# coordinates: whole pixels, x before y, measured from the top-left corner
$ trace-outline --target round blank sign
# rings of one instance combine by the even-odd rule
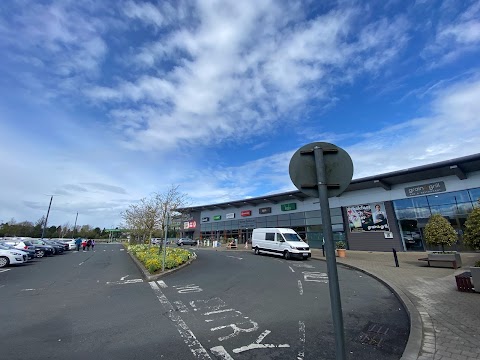
[[[317,178],[317,174],[315,158],[313,150],[316,147],[323,149],[326,180],[327,185],[337,185],[337,187],[328,188],[328,197],[334,197],[339,195],[347,188],[351,181],[353,174],[353,163],[351,158],[347,152],[338,146],[324,142],[315,142],[303,146],[296,151],[290,160],[289,169],[290,178],[298,190],[311,197],[319,197],[318,188],[306,188],[301,185],[313,185],[318,183]],[[311,151],[311,153],[305,154],[300,153]],[[336,150],[336,152],[329,152],[329,150]]]

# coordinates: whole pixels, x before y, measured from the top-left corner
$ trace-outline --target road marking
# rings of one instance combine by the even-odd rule
[[[295,272],[293,268],[290,266],[289,265],[290,270],[294,273]]]
[[[105,252],[107,250],[104,249],[103,251]]]
[[[143,279],[129,279],[131,280],[120,281],[110,282],[106,282],[106,284],[127,284],[143,282]]]
[[[304,275],[304,281],[311,281],[324,283],[328,283],[328,276],[326,273],[316,272],[302,272]]]
[[[183,313],[189,312],[188,311],[188,309],[185,304],[181,301],[174,301],[174,303],[179,311]]]
[[[0,273],[12,270],[10,269],[0,269]]]
[[[304,264],[301,263],[297,264],[292,264],[293,266],[301,268],[314,268],[314,266],[309,264]]]
[[[227,255],[227,257],[234,258],[239,260],[243,260],[243,258],[229,255]]]
[[[305,330],[305,323],[301,321],[299,321],[299,325],[300,341],[301,345],[297,355],[297,360],[302,360],[304,359],[305,351],[305,341],[306,337]]]
[[[219,341],[223,341],[229,339],[238,335],[242,332],[248,332],[246,333],[252,332],[258,330],[258,323],[255,322],[251,320],[246,317],[243,317],[248,320],[240,323],[234,323],[228,325],[218,326],[210,329],[210,331],[214,331],[229,328],[231,328],[234,332],[226,336],[219,337],[218,339]],[[253,325],[252,327],[242,328],[236,325],[240,325],[247,324]]]
[[[20,291],[35,291],[35,289],[29,288],[27,289],[23,289]]]
[[[85,263],[83,262],[82,262],[78,265],[80,266]]]
[[[234,360],[228,353],[223,346],[217,346],[209,349],[215,355],[221,359],[226,360]]]
[[[126,279],[129,275],[128,275],[121,277],[120,280],[122,281]]]
[[[183,285],[173,286],[173,287],[178,289],[177,292],[181,294],[186,293],[195,292],[199,292],[204,291],[198,285],[192,284],[188,284],[190,285]]]
[[[302,284],[300,280],[298,280],[298,284],[299,290],[300,295],[303,295],[303,288]]]
[[[212,359],[209,355],[206,350],[196,338],[192,331],[191,331],[187,325],[174,309],[172,305],[155,282],[149,282],[149,283],[155,294],[162,305],[163,305],[164,309],[168,311],[168,316],[175,326],[183,339],[185,343],[189,348],[195,358],[200,359]]]
[[[164,281],[160,280],[158,280],[157,283],[161,288],[166,288],[168,287],[166,283]]]
[[[124,251],[126,249],[121,248],[120,251]]]
[[[0,288],[4,287],[6,285],[0,285]]]
[[[273,344],[261,344],[261,343],[266,336],[272,332],[269,330],[265,330],[257,339],[254,343],[249,344],[249,345],[238,348],[231,350],[235,353],[239,353],[250,350],[254,349],[273,348],[288,348],[291,346],[288,344],[281,344],[277,345]]]

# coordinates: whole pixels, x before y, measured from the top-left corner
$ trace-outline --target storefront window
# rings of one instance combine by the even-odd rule
[[[478,206],[480,199],[480,188],[474,188],[469,190],[470,199],[472,202],[477,204],[477,206]]]
[[[462,203],[470,201],[468,191],[457,191],[453,192],[427,196],[427,199],[430,206],[450,204],[455,204]]]

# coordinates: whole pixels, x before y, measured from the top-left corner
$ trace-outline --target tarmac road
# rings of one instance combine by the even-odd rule
[[[196,249],[197,259],[190,265],[155,282],[144,282],[138,270],[122,246],[117,244],[97,244],[94,252],[72,252],[44,259],[0,273],[0,338],[2,359],[150,359],[334,359],[335,351],[325,263],[317,260],[290,261],[268,256],[256,256],[249,252],[233,252]],[[384,286],[364,274],[340,266],[339,271],[348,359],[400,359],[408,337],[408,317],[396,297]]]

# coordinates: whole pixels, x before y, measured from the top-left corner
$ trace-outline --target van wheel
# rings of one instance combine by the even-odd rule
[[[258,248],[256,246],[254,250],[255,255],[260,255],[260,252]]]
[[[288,251],[284,251],[284,257],[287,261],[288,260],[291,258],[290,252]]]

